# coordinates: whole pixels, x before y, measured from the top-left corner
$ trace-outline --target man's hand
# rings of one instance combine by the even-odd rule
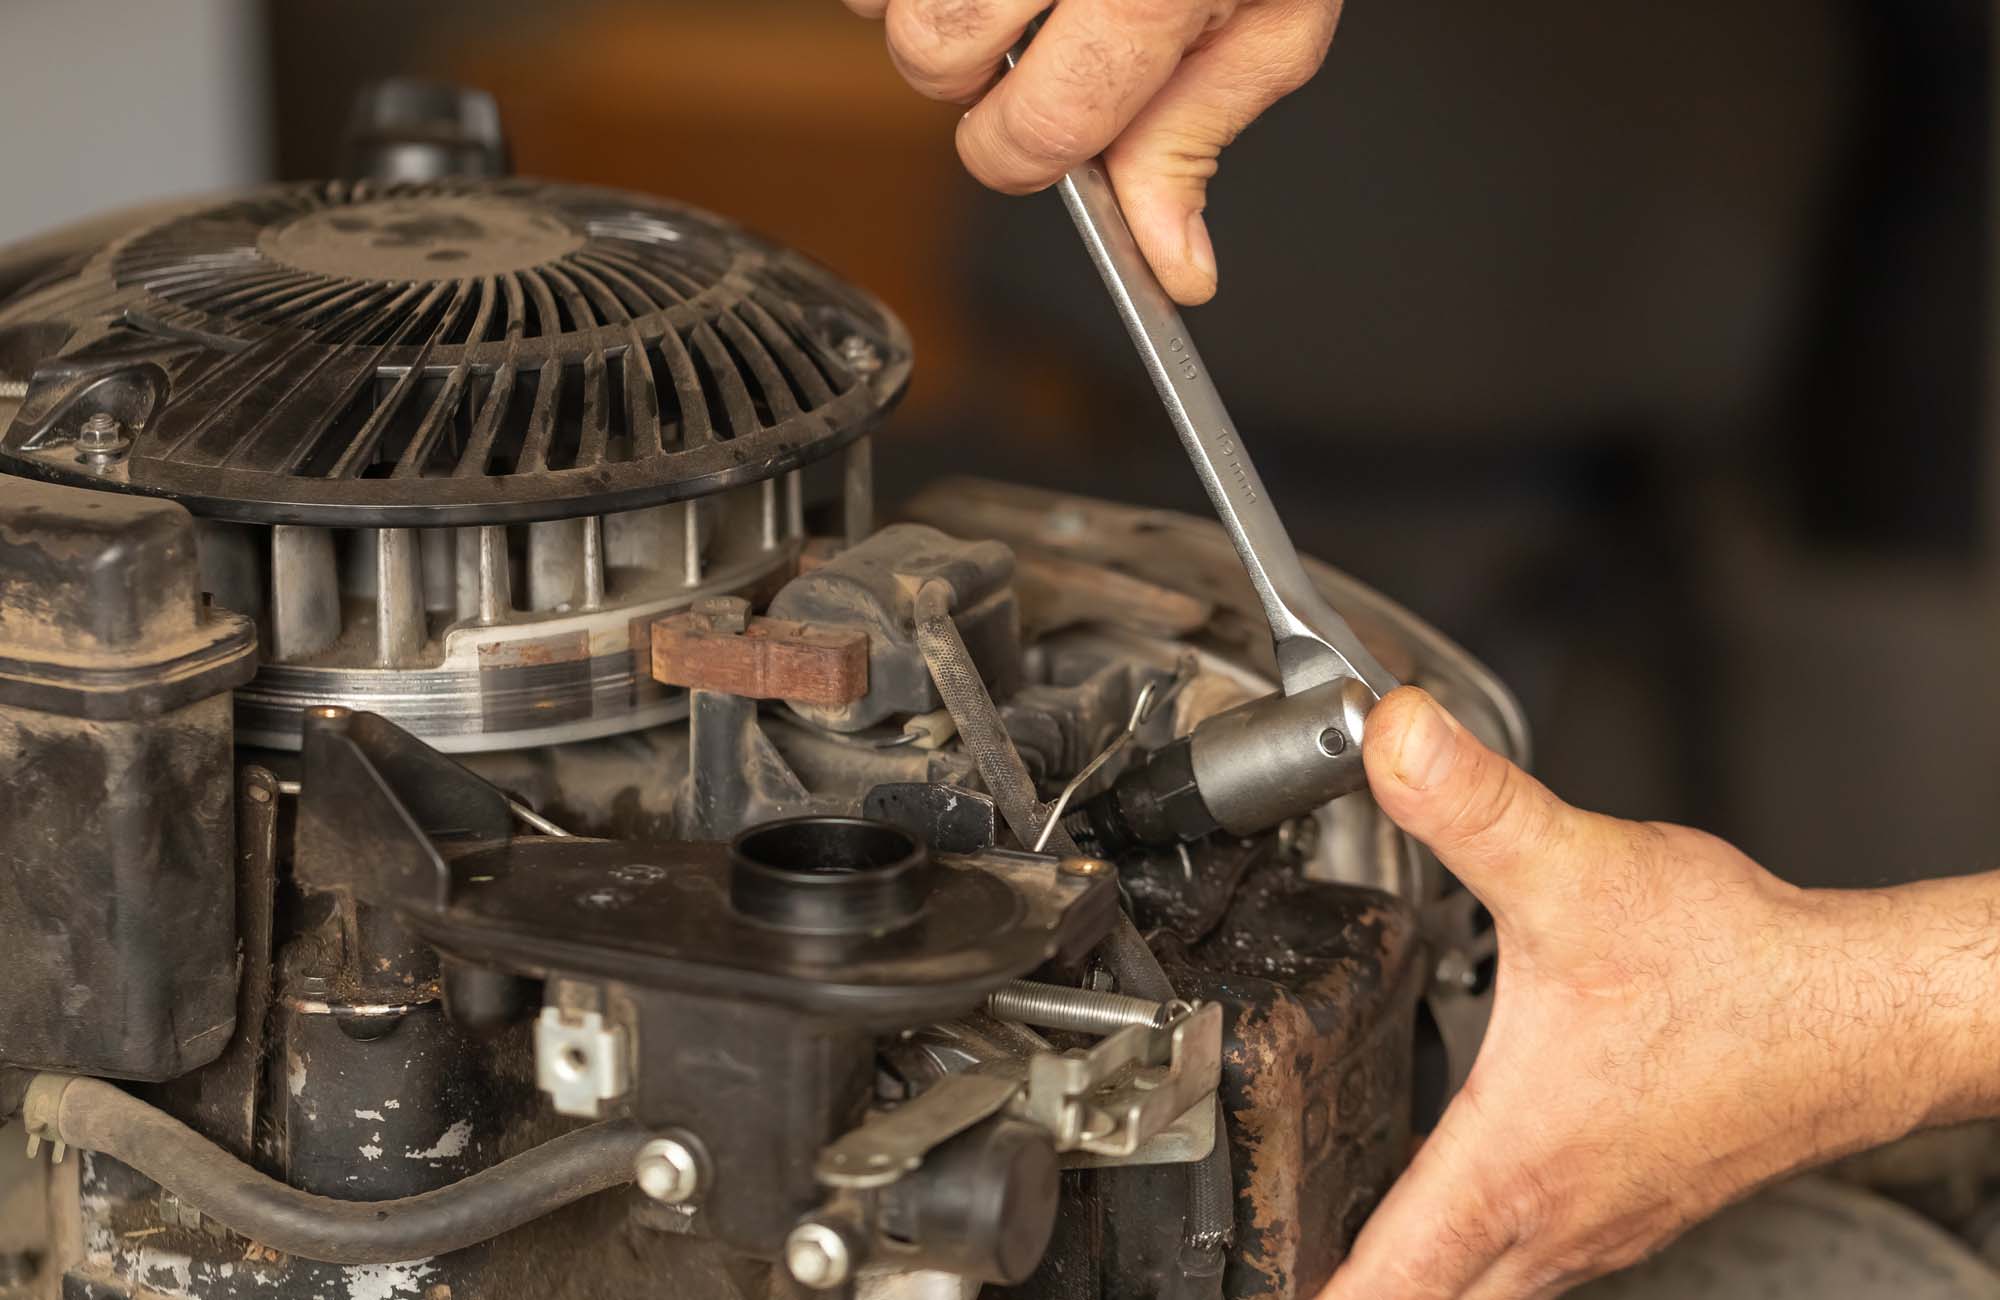
[[[1482,745],[1421,691],[1402,689],[1379,704],[1369,719],[1364,757],[1373,791],[1385,812],[1432,848],[1492,912],[1500,941],[1495,1006],[1484,1047],[1467,1084],[1363,1233],[1321,1300],[1504,1300],[1555,1295],[1571,1284],[1634,1262],[1732,1199],[1799,1167],[1902,1135],[1921,1123],[1992,1112],[1999,1065],[1993,1011],[2000,1006],[2000,882],[1989,876],[1866,893],[1808,892],[1786,885],[1722,841],[1682,827],[1625,822],[1576,810]]]
[[[1270,105],[1308,80],[1324,60],[1342,0],[1061,0],[1015,72],[996,82],[1002,59],[1050,0],[844,0],[859,15],[885,19],[891,58],[914,87],[930,97],[975,105],[960,122],[957,147],[974,177],[1003,192],[1024,193],[1047,187],[1080,162],[1103,152],[1127,221],[1165,287],[1182,304],[1203,303],[1216,291],[1215,257],[1202,214],[1220,151]]]

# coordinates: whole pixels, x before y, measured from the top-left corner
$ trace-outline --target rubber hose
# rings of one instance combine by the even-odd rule
[[[916,641],[930,674],[989,791],[1017,840],[1025,847],[1033,845],[1048,813],[1041,803],[1032,778],[1007,731],[951,615],[953,592],[948,583],[934,580],[923,585],[915,598]],[[1079,851],[1074,839],[1059,824],[1045,847],[1061,854],[1075,856]]]
[[[1188,1206],[1184,1237],[1187,1246],[1194,1250],[1219,1252],[1227,1249],[1234,1237],[1234,1193],[1231,1154],[1226,1126],[1226,1111],[1220,1098],[1215,1099],[1215,1141],[1209,1155],[1189,1168]]]
[[[68,1082],[55,1108],[55,1135],[72,1146],[114,1157],[238,1234],[281,1253],[338,1265],[387,1264],[444,1254],[491,1239],[592,1194],[631,1182],[636,1155],[650,1135],[626,1124],[600,1124],[573,1131],[451,1185],[415,1196],[376,1202],[344,1201],[303,1192],[258,1172],[165,1113],[107,1082],[79,1077]]]

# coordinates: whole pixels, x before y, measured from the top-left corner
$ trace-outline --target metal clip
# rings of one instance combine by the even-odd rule
[[[1029,1060],[1026,1092],[1015,1102],[1016,1112],[1051,1131],[1059,1149],[1127,1159],[1215,1092],[1220,1080],[1222,1009],[1209,1003],[1163,1027],[1136,1025],[1122,1030],[1089,1049],[1064,1055],[1042,1054]]]
[[[573,1012],[545,1005],[535,1026],[536,1085],[550,1096],[555,1109],[562,1114],[582,1118],[599,1118],[602,1103],[622,1095],[626,1088],[625,1033],[620,1026],[608,1025],[598,1011]]]

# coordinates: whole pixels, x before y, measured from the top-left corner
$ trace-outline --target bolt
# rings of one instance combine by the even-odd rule
[[[711,632],[728,635],[740,635],[747,630],[750,614],[750,602],[742,597],[732,596],[706,597],[694,603],[693,612],[696,621],[704,623]]]
[[[1280,851],[1288,860],[1300,861],[1311,857],[1317,848],[1320,830],[1318,819],[1310,814],[1284,822],[1278,829],[1278,846]]]
[[[641,1148],[635,1160],[634,1182],[652,1200],[671,1205],[680,1205],[694,1200],[701,1191],[701,1166],[692,1138],[687,1134],[673,1133],[650,1141]]]
[[[1328,757],[1338,757],[1348,746],[1348,737],[1337,728],[1329,727],[1322,731],[1318,738],[1318,746],[1322,753]]]
[[[839,350],[843,360],[851,370],[862,375],[872,374],[880,370],[883,364],[881,356],[875,346],[861,335],[848,335],[840,344]]]
[[[101,467],[123,459],[129,451],[131,445],[121,422],[109,413],[99,412],[88,417],[82,424],[75,442],[79,460],[85,464]]]
[[[785,1246],[786,1265],[793,1278],[806,1287],[818,1290],[829,1289],[842,1285],[852,1273],[852,1256],[846,1240],[838,1231],[823,1223],[808,1221],[797,1226],[788,1237]]]

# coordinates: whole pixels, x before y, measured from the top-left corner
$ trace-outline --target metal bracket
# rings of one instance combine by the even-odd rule
[[[1063,1153],[1060,1162],[1064,1169],[1080,1169],[1193,1163],[1207,1158],[1218,1138],[1216,1106],[1196,1103],[1175,1120],[1143,1142],[1129,1155],[1109,1155],[1081,1149]]]
[[[877,1114],[820,1151],[814,1172],[822,1186],[862,1191],[888,1186],[919,1167],[931,1150],[1004,1110],[1049,1130],[1067,1168],[1182,1163],[1203,1159],[1218,1138],[1211,1099],[1220,1082],[1222,1011],[1218,1004],[1198,1007],[1165,1026],[1133,1025],[1089,1048],[1064,1055],[1048,1052],[991,1062],[948,1076],[897,1108]]]
[[[862,1191],[887,1186],[918,1168],[933,1149],[1003,1111],[1048,1129],[1067,1167],[1184,1163],[1205,1159],[1217,1139],[1214,1107],[1207,1104],[1220,1082],[1222,1010],[1211,1003],[1192,1010],[1164,1026],[1132,1025],[1090,1048],[1063,1055],[1048,1052],[989,1062],[948,1076],[903,1105],[877,1114],[820,1151],[814,1172],[822,1186]]]
[[[1127,1158],[1214,1092],[1220,1079],[1222,1009],[1210,1003],[1160,1029],[1136,1024],[1087,1049],[1061,1056],[1042,1054],[1029,1060],[1026,1091],[1015,1103],[1017,1113],[1048,1129],[1055,1137],[1058,1150]]]
[[[626,1090],[626,1034],[621,1026],[608,1025],[598,1011],[573,1012],[545,1005],[537,1021],[534,1035],[537,1087],[548,1094],[557,1113],[582,1118],[600,1118],[602,1102],[621,1096]]]
[[[975,1071],[949,1075],[915,1098],[890,1111],[879,1112],[820,1152],[815,1171],[819,1182],[825,1186],[864,1189],[886,1186],[918,1168],[929,1151],[1004,1109],[1022,1088],[1022,1080],[999,1073]]]

